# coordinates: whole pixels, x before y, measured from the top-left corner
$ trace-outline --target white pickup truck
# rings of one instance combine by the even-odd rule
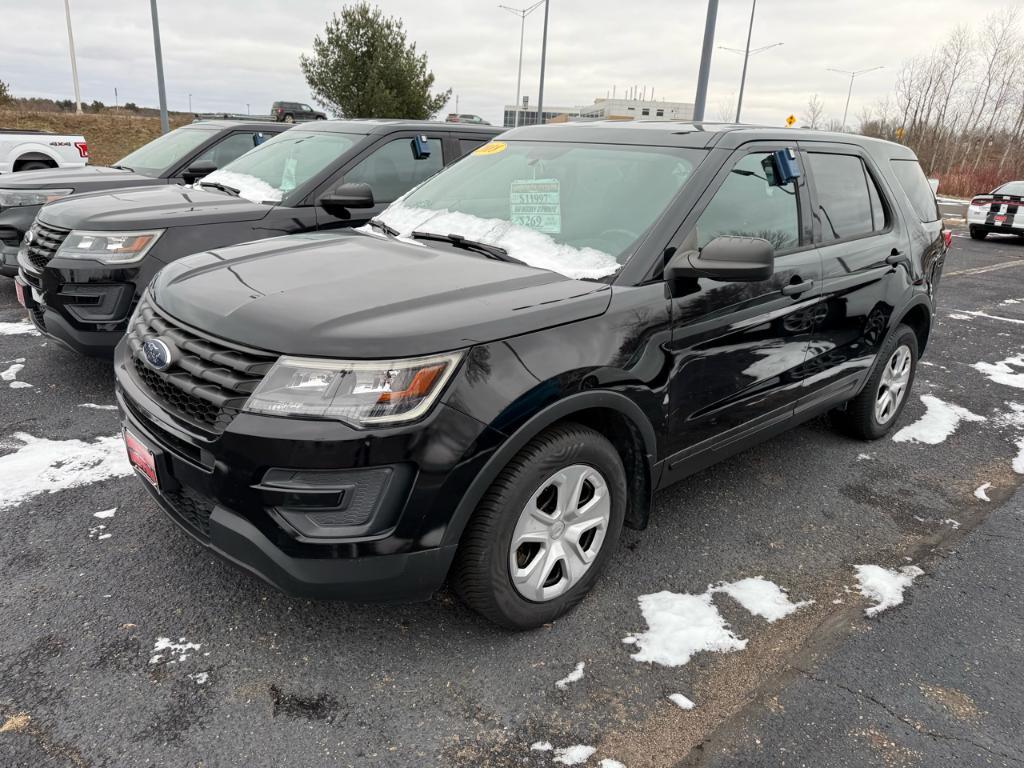
[[[29,131],[17,129],[0,129],[0,174],[51,168],[75,168],[85,166],[88,160],[88,146],[82,135],[63,135],[42,131]]]

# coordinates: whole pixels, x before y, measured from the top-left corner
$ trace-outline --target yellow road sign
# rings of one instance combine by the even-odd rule
[[[797,119],[795,115],[791,114],[785,120],[787,127],[791,127],[795,123]]]
[[[897,140],[902,140],[904,136],[904,128],[900,127],[896,129],[895,134]]]

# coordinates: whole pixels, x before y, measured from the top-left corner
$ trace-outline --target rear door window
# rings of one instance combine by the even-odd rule
[[[937,200],[917,160],[891,160],[891,165],[897,179],[913,208],[922,222],[932,222],[940,219]]]
[[[214,145],[206,149],[203,153],[193,160],[191,164],[197,164],[201,162],[210,162],[218,168],[221,168],[255,147],[257,143],[257,132],[234,132]]]
[[[884,212],[879,193],[861,158],[855,155],[832,153],[811,152],[806,155],[813,177],[816,200],[815,216],[819,221],[822,242],[866,235],[883,230],[886,224]]]

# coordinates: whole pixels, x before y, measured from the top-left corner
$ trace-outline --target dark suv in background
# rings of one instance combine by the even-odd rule
[[[504,627],[525,628],[548,623],[582,600],[614,553],[622,526],[645,527],[654,491],[825,411],[853,436],[875,440],[893,428],[910,394],[919,357],[927,345],[948,242],[932,191],[911,150],[900,145],[847,134],[704,124],[599,122],[521,128],[507,133],[418,187],[379,215],[379,227],[321,241],[304,237],[241,245],[180,260],[161,271],[142,301],[116,354],[117,396],[131,459],[155,499],[188,533],[220,555],[293,595],[363,599],[425,598],[448,578],[468,604]],[[814,483],[813,472],[794,474],[793,482]]]
[[[325,121],[292,128],[207,176],[191,188],[172,186],[79,195],[46,205],[40,212],[19,252],[18,295],[39,329],[57,342],[83,354],[109,356],[124,331],[130,311],[154,274],[167,263],[192,253],[262,238],[362,225],[403,193],[498,133],[500,129],[415,121]]]
[[[309,105],[303,103],[278,101],[273,103],[271,111],[271,115],[276,121],[288,123],[303,122],[313,120],[327,120],[326,113],[312,109]]]
[[[195,122],[167,133],[135,150],[109,167],[90,165],[75,169],[49,169],[4,176],[0,183],[0,275],[13,278],[17,273],[17,252],[22,240],[43,204],[74,194],[135,187],[193,182],[204,175],[232,161],[266,139],[278,134],[290,127],[276,123],[226,120],[211,120]]]

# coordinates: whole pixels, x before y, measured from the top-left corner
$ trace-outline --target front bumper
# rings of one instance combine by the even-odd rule
[[[359,601],[424,600],[443,584],[457,547],[440,545],[447,523],[487,453],[480,445],[496,439],[488,428],[458,411],[440,405],[417,427],[367,432],[333,422],[238,414],[222,432],[203,431],[167,410],[138,377],[126,342],[116,352],[117,399],[124,425],[155,454],[160,488],[139,477],[163,510],[194,539],[223,558],[290,595],[308,598],[335,598]],[[358,502],[363,475],[386,472],[390,479],[383,489],[364,494],[360,516],[319,528],[309,523],[321,513],[308,508],[310,490],[338,492],[338,482],[302,479],[340,475]]]

